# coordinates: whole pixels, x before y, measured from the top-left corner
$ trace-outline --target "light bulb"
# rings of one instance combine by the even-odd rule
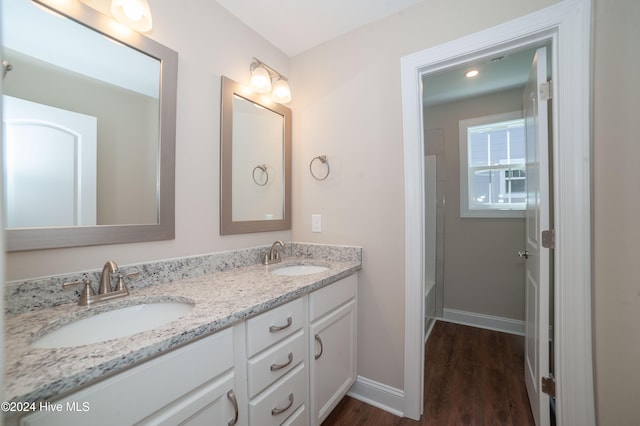
[[[271,78],[268,72],[265,68],[261,66],[257,66],[252,72],[251,81],[251,85],[254,90],[259,93],[268,93],[271,89]]]
[[[291,93],[290,88],[286,80],[280,78],[275,84],[273,88],[272,97],[273,101],[283,104],[291,102]]]
[[[112,0],[111,5],[111,12],[115,19],[130,28],[139,31],[149,31],[152,27],[152,19],[150,9],[147,0]]]
[[[142,5],[138,2],[129,0],[124,3],[122,7],[124,14],[130,19],[134,21],[138,21],[143,18],[144,13],[144,9]]]

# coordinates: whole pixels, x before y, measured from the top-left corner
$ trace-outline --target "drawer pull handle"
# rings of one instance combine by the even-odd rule
[[[233,419],[228,422],[228,426],[233,426],[237,424],[239,413],[237,400],[235,394],[232,389],[231,390],[227,392],[227,397],[228,399],[232,404],[234,408],[234,419]]]
[[[292,325],[292,317],[288,316],[286,325],[281,326],[277,326],[273,325],[269,327],[269,332],[273,333],[281,331],[286,329]]]
[[[270,370],[273,371],[281,370],[281,369],[285,368],[291,364],[293,360],[293,354],[291,351],[288,355],[288,360],[286,363],[282,364],[273,364],[270,366]]]
[[[319,343],[320,347],[320,352],[317,354],[315,354],[314,359],[317,360],[322,356],[323,352],[323,343],[319,335],[317,333],[315,336],[315,340]]]
[[[293,393],[289,393],[289,403],[286,407],[282,408],[273,408],[271,412],[272,416],[275,416],[280,414],[288,410],[292,406],[294,401],[294,397]]]

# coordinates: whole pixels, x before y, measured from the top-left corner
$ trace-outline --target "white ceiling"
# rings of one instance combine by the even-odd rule
[[[425,107],[428,107],[469,97],[482,95],[518,87],[522,87],[526,84],[536,48],[526,50],[500,55],[481,61],[441,72],[424,75],[422,79],[423,89],[423,100]],[[471,69],[479,70],[479,75],[473,78],[466,78],[464,74]]]
[[[255,0],[216,0],[219,4],[290,57],[294,56],[318,45],[372,22],[397,13],[424,0],[279,0],[272,1]],[[476,96],[525,85],[533,56],[533,51],[505,54],[500,61],[484,61],[458,69],[430,75],[423,79],[423,98],[426,107],[472,96]],[[480,70],[480,75],[473,79],[465,79],[464,72],[473,66]]]
[[[216,0],[219,4],[290,57],[372,22],[394,14],[423,0],[276,0],[272,1],[256,0]]]

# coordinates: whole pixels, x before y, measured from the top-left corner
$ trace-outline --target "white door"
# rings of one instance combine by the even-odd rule
[[[539,48],[534,58],[529,78],[523,97],[523,104],[525,120],[526,148],[526,172],[527,194],[526,229],[526,309],[525,362],[525,381],[533,415],[537,426],[548,426],[550,422],[549,396],[541,391],[541,379],[549,374],[549,291],[550,255],[549,250],[541,246],[541,232],[549,228],[550,218],[548,150],[548,133],[547,98],[541,95],[540,85],[547,82],[547,63],[546,48]]]
[[[90,116],[8,96],[3,96],[4,134],[4,156],[6,225],[10,228],[88,225],[96,225],[97,127],[97,118]]]

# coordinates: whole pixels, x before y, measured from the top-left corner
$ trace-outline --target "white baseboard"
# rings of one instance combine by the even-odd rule
[[[524,335],[525,331],[525,325],[524,321],[476,313],[445,308],[443,312],[443,316],[442,320],[449,322],[472,326],[487,329],[518,335]]]
[[[352,397],[363,402],[381,409],[397,416],[403,417],[403,409],[404,393],[403,391],[378,382],[376,382],[358,375],[356,381],[347,394]]]

